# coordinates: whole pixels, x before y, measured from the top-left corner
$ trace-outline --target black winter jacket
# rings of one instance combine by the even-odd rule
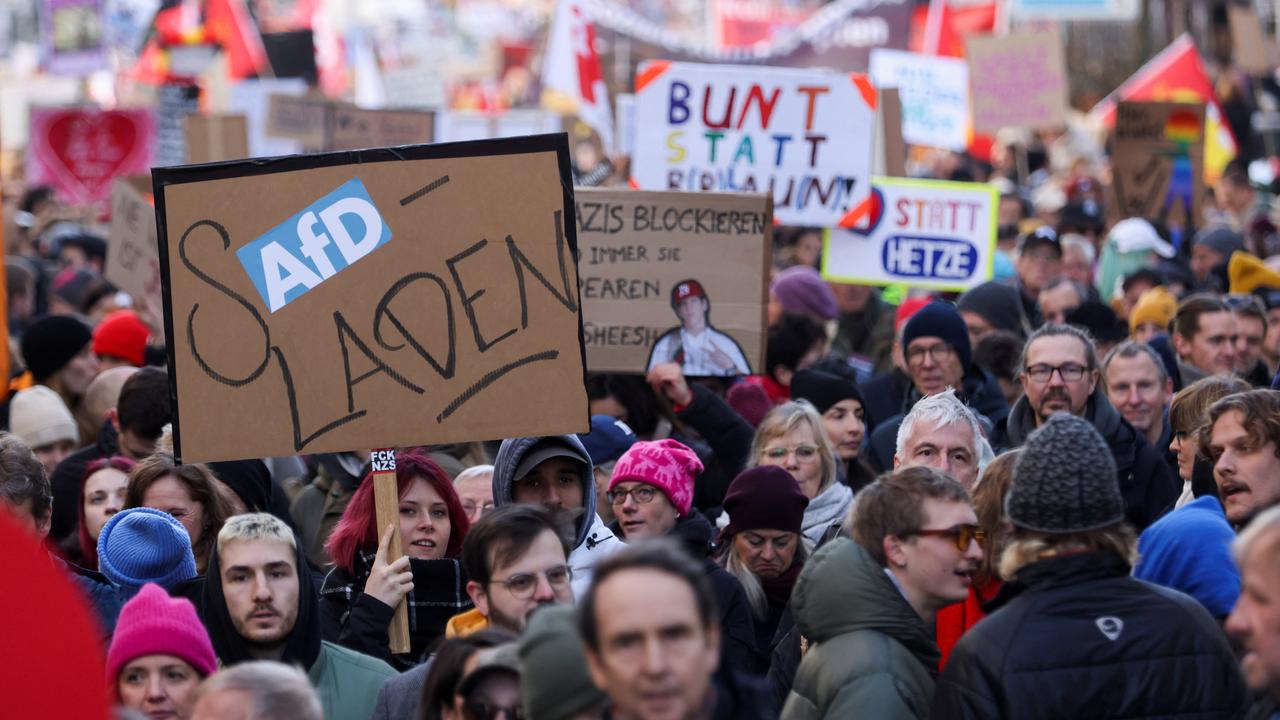
[[[1107,442],[1117,466],[1117,477],[1126,508],[1126,520],[1140,532],[1157,520],[1173,505],[1181,492],[1181,481],[1169,468],[1160,449],[1154,447],[1124,419],[1099,389],[1090,398],[1086,407],[1084,419],[1090,421]],[[1009,447],[1018,447],[1024,444],[1028,435],[1035,429],[1034,414],[1025,396],[1018,400],[1008,417],[1005,438]]]
[[[1131,578],[1129,564],[1116,554],[1103,552],[1061,556],[1037,562],[1019,571],[990,604],[998,609],[962,636],[937,684],[932,717],[940,720],[990,718],[1091,718],[1238,718],[1245,711],[1249,698],[1226,637],[1203,607],[1187,595]]]

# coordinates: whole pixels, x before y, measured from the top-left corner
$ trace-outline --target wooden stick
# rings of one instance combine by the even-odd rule
[[[399,526],[398,491],[394,450],[389,449],[373,450],[371,458],[378,535],[382,534],[388,525],[393,525],[393,533],[387,550],[386,561],[391,563],[403,556],[402,543]],[[407,653],[411,650],[407,612],[407,597],[396,606],[389,629],[389,647],[392,654]]]

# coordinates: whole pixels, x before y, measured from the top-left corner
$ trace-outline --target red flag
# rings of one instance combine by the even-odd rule
[[[228,57],[229,73],[233,79],[241,79],[258,75],[268,68],[267,55],[258,29],[249,14],[243,0],[208,0],[205,12],[205,35],[219,43]]]

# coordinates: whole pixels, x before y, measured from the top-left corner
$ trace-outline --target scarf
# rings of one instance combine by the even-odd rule
[[[804,513],[802,527],[803,534],[817,544],[830,526],[842,523],[852,504],[853,493],[848,486],[835,482],[811,500]]]
[[[446,625],[453,616],[472,608],[472,603],[465,590],[467,580],[459,560],[453,559],[426,560],[410,558],[410,566],[413,576],[414,587],[406,596],[412,657],[418,658],[439,638],[444,635]],[[356,577],[337,570],[331,572],[320,592],[321,596],[344,607],[340,620],[344,627],[349,618],[351,608],[364,589],[377,556],[375,551],[357,550],[355,560]]]
[[[771,607],[776,608],[785,607],[789,601],[796,581],[803,567],[803,563],[794,561],[788,570],[776,577],[770,578],[756,575],[759,582]]]

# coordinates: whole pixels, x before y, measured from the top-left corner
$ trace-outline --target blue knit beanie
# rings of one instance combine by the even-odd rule
[[[155,583],[168,590],[183,581],[197,576],[197,570],[189,536],[184,526],[168,513],[150,508],[140,507],[121,511],[112,516],[101,530],[98,542],[99,570],[114,584],[124,589],[131,595],[147,583]]]
[[[946,342],[955,350],[966,373],[971,369],[971,348],[967,327],[961,315],[953,305],[940,301],[934,301],[925,306],[910,318],[903,329],[902,340],[903,353],[906,354],[912,341],[920,337],[936,337]]]

